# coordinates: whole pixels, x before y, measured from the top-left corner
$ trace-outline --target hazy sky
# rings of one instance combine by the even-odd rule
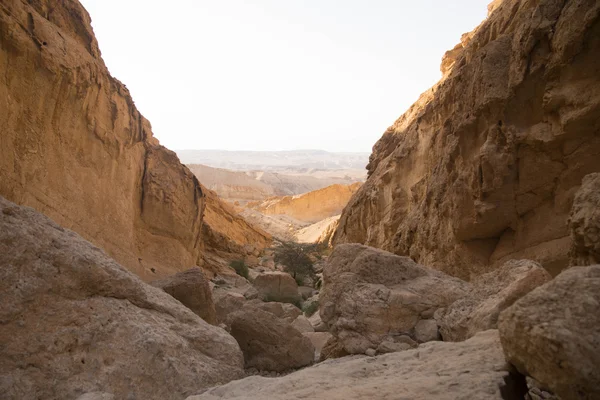
[[[485,18],[488,0],[258,0],[254,1],[234,0],[81,0],[89,12],[105,63],[113,75],[127,85],[139,110],[151,121],[155,135],[167,148],[178,149],[278,150],[303,149],[323,149],[331,151],[368,151],[385,130],[429,87],[441,77],[439,67],[442,55],[457,43],[462,33],[469,31]]]

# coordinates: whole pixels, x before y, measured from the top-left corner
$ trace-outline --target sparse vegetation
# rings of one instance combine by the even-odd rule
[[[302,244],[290,242],[282,242],[281,245],[274,249],[274,262],[284,265],[284,271],[290,274],[301,287],[305,276],[314,276],[313,263],[309,255],[311,253],[318,252],[318,247],[313,244]]]
[[[310,301],[305,303],[302,309],[302,310],[307,317],[311,317],[314,313],[318,311],[319,307],[319,303],[315,301]]]
[[[249,278],[249,272],[248,267],[243,260],[234,260],[229,264],[235,271],[238,275],[243,277],[247,279]]]

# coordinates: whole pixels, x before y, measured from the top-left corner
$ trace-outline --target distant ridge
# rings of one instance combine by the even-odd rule
[[[294,170],[303,169],[333,170],[348,169],[357,169],[364,170],[368,162],[370,153],[364,152],[330,152],[323,150],[306,149],[308,150],[271,151],[239,151],[217,150],[175,150],[183,164],[201,164],[217,168],[223,168],[237,170],[285,170],[290,169]]]

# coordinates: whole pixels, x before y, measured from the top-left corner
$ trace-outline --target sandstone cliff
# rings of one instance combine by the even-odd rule
[[[374,147],[368,167],[369,178],[345,208],[334,238],[334,243],[357,242],[385,249],[464,278],[491,269],[510,258],[529,258],[540,262],[554,274],[567,265],[570,242],[566,223],[574,195],[584,175],[600,170],[600,61],[600,3],[587,0],[559,1],[505,0],[492,4],[490,16],[475,31],[463,36],[462,43],[443,59],[444,79],[426,93],[388,129]]]
[[[266,215],[286,215],[303,222],[315,223],[322,220],[339,214],[348,202],[350,198],[360,187],[362,183],[356,183],[349,185],[341,185],[337,184],[321,189],[295,196],[286,196],[278,198],[272,198],[255,206],[257,210]]]
[[[206,252],[212,252],[227,258],[235,258],[246,255],[258,255],[258,251],[270,245],[272,241],[271,235],[256,227],[237,214],[233,207],[221,200],[213,191],[203,188],[203,192],[205,193],[206,205],[203,228],[203,244]]]
[[[91,27],[89,15],[76,0],[6,0],[0,4],[0,168],[0,194],[17,203],[34,207],[64,226],[74,230],[106,251],[119,262],[146,279],[155,279],[199,264],[202,250],[202,222],[205,203],[203,191],[194,175],[180,163],[176,155],[158,144],[152,136],[150,124],[137,110],[127,88],[110,75],[103,61]]]

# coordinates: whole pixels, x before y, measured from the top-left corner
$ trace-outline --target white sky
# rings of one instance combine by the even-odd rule
[[[382,134],[420,95],[440,78],[439,67],[443,53],[459,42],[460,35],[478,25],[486,16],[488,0],[257,0],[253,1],[235,0],[81,0],[89,13],[105,62],[113,75],[127,85],[139,110],[151,121],[155,136],[170,149],[270,150],[321,149],[332,151],[369,151]]]

